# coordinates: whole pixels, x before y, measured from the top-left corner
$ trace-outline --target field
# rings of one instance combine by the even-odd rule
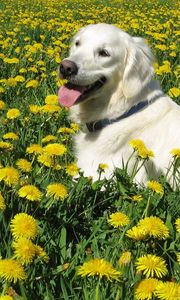
[[[144,188],[133,183],[133,177],[138,168],[137,164],[132,177],[127,175],[126,169],[117,169],[110,180],[101,179],[101,174],[109,167],[103,163],[99,167],[99,180],[93,183],[91,178],[85,178],[77,166],[73,151],[72,135],[78,134],[79,126],[68,119],[68,110],[60,107],[57,100],[57,89],[63,82],[57,77],[57,70],[60,62],[67,55],[71,38],[82,25],[101,22],[112,23],[133,35],[145,37],[156,58],[155,67],[156,75],[165,93],[169,94],[173,100],[180,104],[178,82],[180,67],[178,63],[178,40],[180,33],[178,29],[178,1],[164,1],[102,0],[98,1],[46,0],[1,0],[0,5],[0,224],[1,231],[0,240],[0,300],[58,300],[62,299],[85,300],[93,299],[98,300],[156,300],[180,300],[180,206],[179,177],[180,149],[172,149],[172,159],[170,167],[174,169],[174,184],[177,188],[173,190],[166,181],[166,176],[162,176],[156,181],[149,180]],[[150,157],[143,157],[132,146],[132,153],[137,156],[137,160],[140,164]],[[80,173],[76,182],[72,177]]]

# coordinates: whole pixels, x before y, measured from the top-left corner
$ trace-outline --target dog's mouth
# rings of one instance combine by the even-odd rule
[[[102,77],[93,83],[89,85],[84,86],[78,85],[76,85],[70,82],[60,87],[60,88],[58,92],[58,97],[59,101],[62,106],[69,107],[82,101],[86,99],[93,93],[100,89],[105,84],[106,80],[106,79],[103,75]]]

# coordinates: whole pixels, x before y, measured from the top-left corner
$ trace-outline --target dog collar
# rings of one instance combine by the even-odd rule
[[[102,129],[109,125],[110,125],[128,117],[138,112],[153,102],[154,101],[149,101],[148,100],[140,102],[132,107],[126,112],[119,116],[119,117],[111,119],[106,118],[98,121],[86,123],[86,126],[89,131],[90,132],[94,132]]]

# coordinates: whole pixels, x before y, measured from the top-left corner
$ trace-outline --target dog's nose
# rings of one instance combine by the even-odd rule
[[[67,59],[66,59],[62,61],[60,65],[60,72],[63,76],[65,78],[70,77],[68,76],[76,75],[78,71],[78,67],[77,66],[74,62]]]

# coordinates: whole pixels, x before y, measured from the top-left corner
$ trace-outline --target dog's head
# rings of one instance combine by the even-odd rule
[[[98,24],[94,25],[89,25],[81,29],[75,36],[72,43],[69,57],[63,60],[59,69],[60,77],[68,80],[68,83],[60,88],[59,93],[59,99],[61,104],[68,107],[79,103],[100,97],[111,89],[116,89],[118,84],[121,82],[122,93],[124,94],[125,98],[130,98],[140,93],[150,80],[154,71],[152,64],[152,56],[150,50],[145,43],[143,39],[139,38],[134,38],[113,25],[105,24]]]

